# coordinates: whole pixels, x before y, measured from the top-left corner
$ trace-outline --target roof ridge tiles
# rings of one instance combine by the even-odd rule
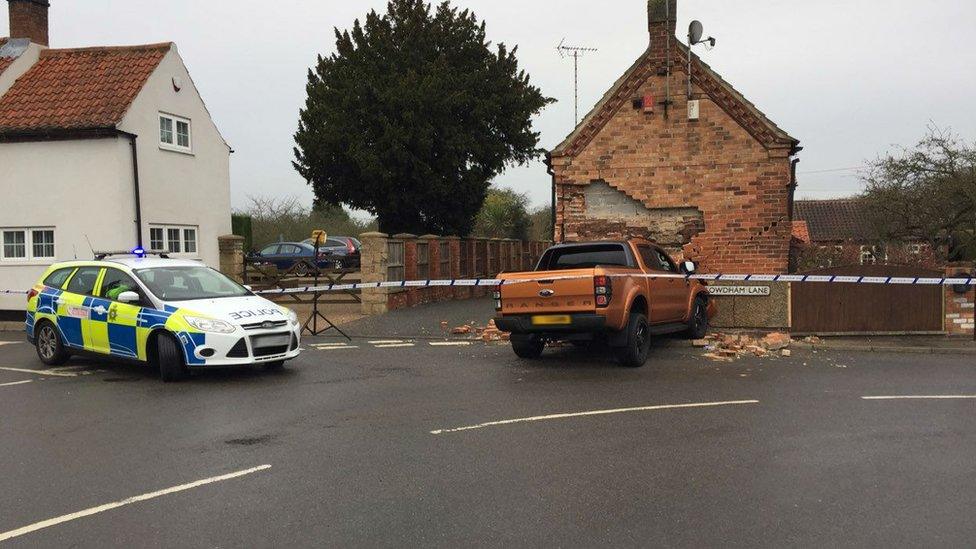
[[[169,49],[174,46],[174,42],[163,42],[150,44],[113,46],[100,46],[69,48],[56,48],[46,49],[41,52],[41,57],[52,57],[63,54],[82,53],[92,53],[103,52],[107,53],[120,52],[138,52]]]

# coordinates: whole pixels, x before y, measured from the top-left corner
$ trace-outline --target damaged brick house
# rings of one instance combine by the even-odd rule
[[[792,207],[795,184],[795,155],[800,151],[799,142],[777,126],[694,54],[691,63],[691,100],[687,94],[688,47],[675,37],[677,0],[649,0],[648,5],[650,45],[568,137],[550,153],[549,165],[553,176],[556,207],[555,238],[560,242],[643,236],[654,240],[680,256],[697,261],[709,272],[784,273],[789,267]]]

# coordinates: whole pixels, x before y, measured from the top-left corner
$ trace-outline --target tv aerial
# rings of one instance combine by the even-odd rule
[[[565,45],[565,37],[556,48],[561,58],[571,57],[574,61],[574,109],[575,123],[574,127],[579,125],[579,108],[578,85],[578,68],[579,58],[588,53],[592,53],[599,50],[596,48],[569,46]]]
[[[713,37],[708,37],[703,39],[704,31],[703,25],[699,20],[694,20],[689,24],[688,39],[688,57],[687,61],[688,65],[687,75],[688,81],[687,90],[688,98],[692,99],[692,47],[701,44],[706,44],[706,48],[710,50],[715,47],[717,40]]]

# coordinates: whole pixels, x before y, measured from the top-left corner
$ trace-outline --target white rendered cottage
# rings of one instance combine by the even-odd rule
[[[169,251],[175,256],[202,260],[215,268],[218,263],[218,236],[231,233],[229,148],[213,122],[174,44],[170,43],[124,47],[53,49],[47,47],[47,0],[9,0],[11,38],[0,38],[0,289],[28,289],[52,262],[91,258],[91,250],[128,250],[138,246]],[[0,311],[25,309],[23,296],[0,296]]]

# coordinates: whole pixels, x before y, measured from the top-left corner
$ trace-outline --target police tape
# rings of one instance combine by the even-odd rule
[[[634,278],[695,280],[707,282],[824,283],[891,285],[956,286],[967,286],[976,285],[976,277],[949,277],[945,278],[857,276],[843,275],[773,275],[751,274],[694,274],[690,275],[645,273],[637,274],[611,273],[606,275],[611,278]],[[518,284],[575,280],[592,279],[594,275],[574,275],[567,276],[509,279],[500,278],[488,279],[448,279],[376,282],[341,284],[271,289],[252,292],[258,295],[272,295],[333,292],[374,289],[432,288],[445,287],[493,287]]]
[[[843,275],[778,275],[756,274],[683,274],[647,273],[636,274],[622,273],[607,273],[609,278],[634,278],[695,280],[709,282],[806,283],[826,283],[892,285],[953,286],[976,286],[976,277],[890,277]],[[594,275],[572,275],[566,276],[510,279],[498,278],[472,279],[445,279],[334,284],[270,289],[252,291],[256,295],[274,295],[337,292],[373,289],[382,289],[463,287],[495,287],[505,285],[591,279]],[[13,290],[0,290],[1,295],[28,295],[29,291]]]

